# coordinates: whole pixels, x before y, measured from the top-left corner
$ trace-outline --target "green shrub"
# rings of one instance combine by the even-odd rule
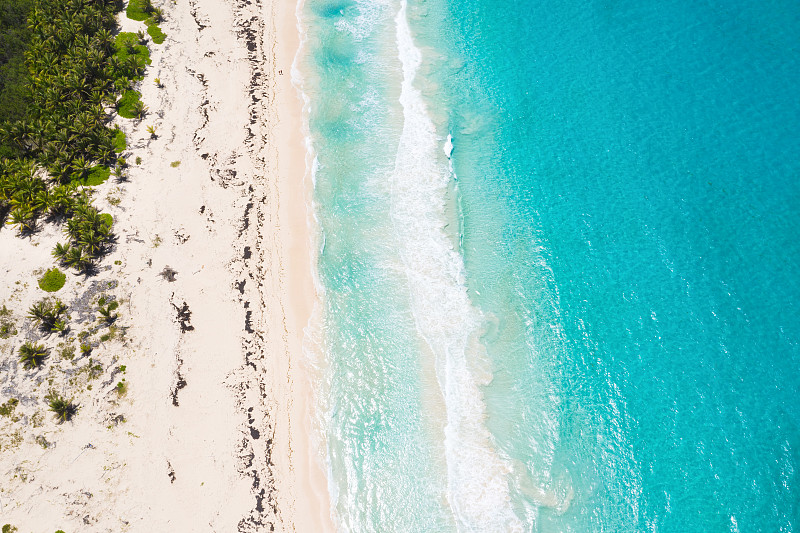
[[[75,347],[70,344],[70,345],[63,347],[59,353],[63,359],[70,360],[74,359],[75,353]]]
[[[110,229],[112,227],[114,220],[113,221],[113,216],[107,213],[101,213],[100,216],[101,221]]]
[[[133,90],[129,90],[125,92],[117,103],[118,114],[122,117],[131,119],[136,117],[136,111],[137,103],[142,104],[140,99],[141,95],[138,91]]]
[[[128,32],[122,32],[115,39],[116,56],[119,64],[124,65],[128,64],[129,57],[134,56],[139,65],[150,65],[151,62],[149,50],[146,45],[140,44],[140,38],[136,33]],[[135,78],[140,79],[140,76]]]
[[[86,186],[96,186],[105,182],[110,176],[110,168],[103,165],[96,165],[91,168],[86,178],[81,183]]]
[[[59,290],[65,285],[66,275],[57,268],[54,267],[48,270],[40,280],[39,278],[38,284],[41,289],[47,292],[55,292]]]
[[[126,137],[125,133],[120,129],[116,129],[114,135],[113,146],[114,144],[114,149],[118,154],[123,152],[127,148]]]
[[[18,531],[16,527],[9,524],[6,524],[2,526],[2,533],[14,533]]]
[[[130,1],[126,9],[126,16],[130,19],[138,21],[144,21],[150,18],[153,10],[152,3],[148,0],[130,0]]]
[[[149,22],[147,25],[147,31],[150,36],[155,44],[162,44],[167,36],[156,23]]]

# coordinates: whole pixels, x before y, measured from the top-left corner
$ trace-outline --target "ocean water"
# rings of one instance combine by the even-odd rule
[[[786,1],[699,2],[432,0],[306,0],[297,7],[304,40],[294,76],[306,99],[318,238],[317,276],[321,297],[309,354],[319,370],[317,416],[327,463],[333,515],[340,531],[585,532],[786,532],[800,529],[800,319],[800,247],[797,236],[800,225],[800,3]]]

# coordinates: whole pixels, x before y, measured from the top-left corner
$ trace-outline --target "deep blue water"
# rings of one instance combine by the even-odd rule
[[[800,182],[800,5],[795,2],[513,2],[493,0],[410,2],[404,16],[422,63],[415,67],[398,29],[401,1],[308,1],[303,14],[309,37],[303,66],[312,140],[317,158],[315,202],[323,248],[319,258],[322,305],[324,396],[319,408],[326,431],[335,514],[343,531],[796,531],[799,526],[800,398],[800,275]],[[444,157],[447,135],[452,135],[452,157]]]

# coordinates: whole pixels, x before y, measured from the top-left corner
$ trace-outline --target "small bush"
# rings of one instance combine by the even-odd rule
[[[6,339],[17,334],[17,330],[15,326],[14,322],[11,317],[11,313],[4,304],[0,310],[0,339]]]
[[[124,132],[120,129],[116,129],[115,131],[113,143],[115,152],[122,153],[127,147],[126,136]]]
[[[153,10],[152,3],[148,0],[130,0],[130,1],[126,9],[126,15],[129,19],[139,21],[144,21],[150,18]]]
[[[39,287],[46,292],[55,292],[59,290],[65,285],[66,275],[57,268],[50,268],[38,282]]]
[[[6,339],[17,334],[18,332],[13,323],[6,321],[2,321],[0,324],[0,339]]]
[[[73,345],[69,345],[62,348],[59,353],[62,358],[68,360],[74,359],[75,353],[75,348]]]
[[[142,94],[137,91],[132,89],[125,92],[117,103],[118,114],[122,117],[131,119],[136,118],[137,107],[142,104],[140,99]]]
[[[14,533],[18,531],[17,527],[13,526],[9,524],[6,524],[2,526],[2,533]]]
[[[177,168],[180,164],[182,162],[178,161],[174,161],[170,163],[170,166],[173,168]]]
[[[147,31],[150,36],[155,44],[162,44],[167,36],[156,23],[147,23]]]
[[[124,396],[127,392],[128,388],[127,384],[124,378],[119,382],[118,382],[115,388],[116,391],[120,397]]]
[[[86,177],[81,183],[86,186],[97,186],[105,182],[110,176],[111,171],[109,167],[102,165],[97,165],[92,167]]]
[[[112,324],[118,317],[118,314],[113,312],[118,306],[117,302],[112,302],[106,306],[101,305],[98,310],[98,321],[106,323],[108,325]]]
[[[112,215],[107,213],[101,213],[100,216],[100,220],[110,229],[113,225],[114,220]]]
[[[135,160],[135,164],[138,165],[140,165],[142,161],[142,158],[139,156],[137,156]]]

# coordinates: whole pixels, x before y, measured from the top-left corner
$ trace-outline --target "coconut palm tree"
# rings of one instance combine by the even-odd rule
[[[73,160],[71,167],[72,167],[73,177],[78,180],[83,180],[87,176],[89,171],[92,167],[92,163],[82,156],[79,156]]]
[[[56,418],[59,423],[71,420],[77,413],[79,406],[61,396],[54,393],[51,393],[47,398],[50,411],[54,412]]]
[[[99,317],[98,318],[99,321],[104,322],[108,325],[112,324],[118,317],[118,314],[113,312],[115,307],[111,304],[105,306],[100,306],[98,310]]]
[[[41,330],[48,332],[57,331],[56,325],[62,318],[66,311],[67,307],[59,300],[43,299],[33,305],[29,310],[28,317],[35,321]]]
[[[36,232],[37,228],[38,228],[36,215],[33,211],[24,207],[17,207],[10,212],[10,220],[11,224],[17,226],[19,234],[24,236],[28,236]]]
[[[25,369],[32,369],[40,367],[44,361],[48,356],[48,351],[42,344],[34,344],[28,341],[23,344],[18,350],[19,357],[19,361]]]
[[[65,245],[61,243],[57,243],[52,253],[52,254],[60,263],[64,264],[66,263],[66,259],[70,252],[71,246],[68,244]]]
[[[134,115],[137,119],[142,120],[146,116],[148,108],[144,103],[138,100],[132,105],[132,110]]]

